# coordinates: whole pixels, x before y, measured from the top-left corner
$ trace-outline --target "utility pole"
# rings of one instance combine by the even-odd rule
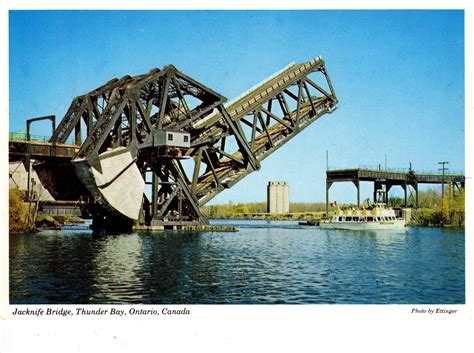
[[[444,162],[439,162],[437,163],[443,166],[437,170],[443,171],[442,172],[442,200],[444,197],[444,191],[445,175],[445,171],[446,171],[450,168],[446,168],[445,165],[450,163],[446,161],[442,161]]]
[[[385,170],[387,170],[387,154],[385,154]]]

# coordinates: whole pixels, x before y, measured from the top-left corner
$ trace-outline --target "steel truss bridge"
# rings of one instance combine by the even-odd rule
[[[87,204],[87,211],[93,216],[96,227],[115,225],[120,229],[136,226],[146,227],[208,224],[199,208],[223,191],[232,186],[249,174],[260,169],[261,162],[321,116],[334,110],[338,102],[323,60],[319,56],[307,63],[289,65],[230,103],[225,104],[226,98],[208,87],[179,71],[172,65],[154,69],[143,75],[116,78],[88,93],[75,98],[62,120],[54,130],[48,143],[10,141],[10,158],[28,155],[37,160],[34,167],[44,185],[57,200],[93,200]],[[182,144],[173,144],[168,134],[184,139]],[[75,139],[73,146],[65,143],[71,138]]]

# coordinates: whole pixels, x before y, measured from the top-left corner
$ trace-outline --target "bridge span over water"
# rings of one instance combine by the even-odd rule
[[[94,200],[87,205],[97,227],[116,225],[120,228],[182,226],[207,224],[207,219],[200,213],[200,207],[224,190],[231,187],[250,173],[259,170],[262,161],[322,116],[333,111],[338,102],[324,62],[320,56],[301,64],[290,64],[227,104],[226,98],[170,65],[153,69],[143,75],[115,78],[90,92],[75,98],[59,125],[52,119],[53,135],[47,142],[23,141],[10,141],[10,160],[36,160],[34,168],[42,183],[56,200]],[[74,143],[66,144],[72,138]]]
[[[332,185],[337,182],[352,182],[355,186],[357,190],[357,205],[360,206],[360,182],[372,182],[374,186],[373,193],[373,202],[381,201],[388,204],[388,193],[393,186],[400,186],[404,191],[404,206],[408,207],[408,200],[410,192],[414,197],[414,207],[419,207],[418,196],[418,186],[421,184],[447,184],[452,193],[459,191],[465,186],[465,176],[459,173],[453,174],[448,173],[442,174],[429,171],[419,171],[407,169],[380,169],[370,168],[352,168],[327,170],[326,175],[326,211],[328,211],[329,197],[329,190]],[[380,194],[382,200],[377,199]]]

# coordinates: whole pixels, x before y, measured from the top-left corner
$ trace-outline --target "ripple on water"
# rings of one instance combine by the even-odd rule
[[[465,303],[464,262],[464,233],[461,229],[449,232],[431,228],[410,228],[401,232],[350,232],[298,226],[296,222],[240,221],[236,225],[241,229],[236,233],[175,233],[169,232],[95,236],[90,232],[74,230],[56,231],[10,236],[10,299],[12,303],[192,303],[212,304],[229,303],[235,304],[392,303]]]

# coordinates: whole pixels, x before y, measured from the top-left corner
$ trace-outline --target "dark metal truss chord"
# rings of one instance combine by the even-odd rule
[[[74,133],[76,137],[81,136],[81,124],[85,124],[84,142],[74,139],[81,146],[74,160],[86,160],[91,167],[102,174],[100,157],[104,152],[120,148],[129,150],[141,174],[146,180],[146,174],[153,173],[151,202],[145,194],[140,218],[148,225],[159,224],[169,224],[206,223],[199,208],[223,190],[232,186],[247,175],[259,169],[262,161],[310,124],[323,115],[332,111],[338,102],[322,59],[318,57],[304,64],[292,64],[230,104],[224,105],[226,98],[169,65],[161,69],[154,69],[143,75],[112,80],[93,91],[74,99],[65,116],[54,132],[50,143],[63,143]],[[158,133],[163,130],[189,134],[190,147],[174,151],[157,146],[155,139]],[[193,164],[193,168],[187,168],[180,160]],[[314,81],[310,76],[318,76]],[[323,81],[325,85],[315,84]]]

